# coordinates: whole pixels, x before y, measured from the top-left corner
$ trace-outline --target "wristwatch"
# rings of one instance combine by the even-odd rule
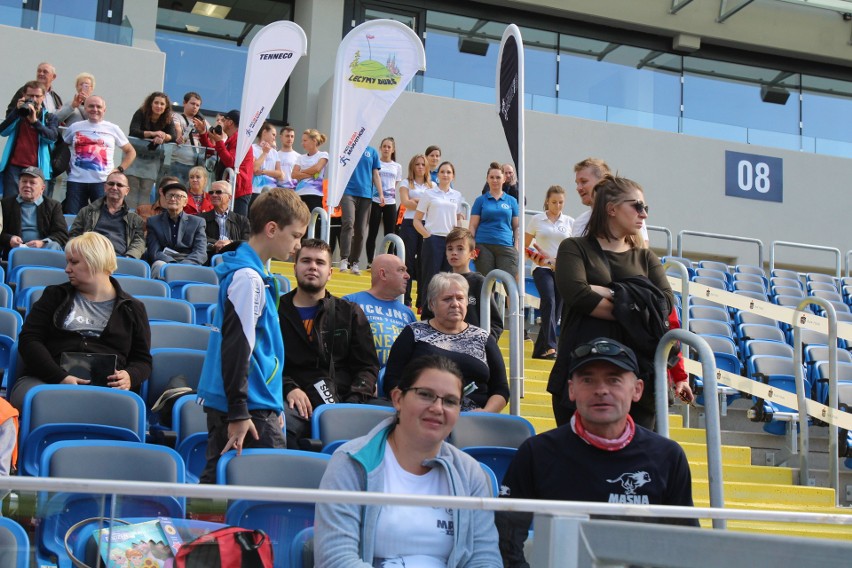
[[[124,170],[123,166],[120,165],[116,168],[118,172],[124,173],[125,169]]]

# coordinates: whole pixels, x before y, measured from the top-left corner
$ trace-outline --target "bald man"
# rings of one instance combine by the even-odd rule
[[[388,254],[375,256],[371,269],[371,289],[348,295],[343,298],[359,305],[365,314],[370,324],[379,361],[381,368],[385,365],[392,345],[401,331],[409,324],[417,320],[414,312],[400,301],[400,296],[405,292],[407,283],[410,278],[404,262],[397,256]]]

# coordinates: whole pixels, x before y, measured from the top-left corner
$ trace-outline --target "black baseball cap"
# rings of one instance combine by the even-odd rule
[[[600,337],[575,347],[571,354],[571,361],[569,371],[570,376],[586,364],[597,361],[605,361],[638,375],[639,371],[638,363],[634,352],[628,347],[612,339]]]
[[[240,111],[236,109],[232,109],[223,115],[224,118],[232,120],[234,123],[239,124],[240,118]]]
[[[26,175],[41,178],[44,182],[45,177],[41,169],[35,166],[30,166],[25,168],[21,171],[20,175]]]

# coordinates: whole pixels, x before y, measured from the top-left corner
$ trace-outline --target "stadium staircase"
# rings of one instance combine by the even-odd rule
[[[722,418],[722,451],[725,507],[734,509],[852,514],[852,508],[835,507],[835,492],[827,487],[802,486],[795,484],[796,470],[790,467],[759,465],[782,451],[777,438],[762,434],[759,426],[745,420],[746,405],[739,408],[734,404]],[[709,486],[707,476],[707,458],[704,429],[700,428],[702,407],[691,409],[690,420],[691,427],[685,426],[682,415],[673,413],[670,418],[670,433],[672,438],[681,444],[688,458],[693,478],[693,493],[696,506],[709,507]],[[531,359],[533,342],[524,341],[525,395],[521,404],[521,415],[532,423],[539,434],[555,427],[549,394],[545,389],[553,361]],[[852,540],[852,530],[848,526],[805,524],[789,524],[728,521],[728,529],[756,533]],[[356,292],[370,288],[370,273],[365,269],[360,276],[340,273],[335,270],[329,283],[328,290],[337,297]],[[292,263],[274,262],[271,270],[287,277],[295,288]],[[508,368],[508,332],[499,341]],[[820,439],[811,442],[812,450],[820,447]],[[703,527],[711,527],[710,521],[705,519],[700,522]],[[823,455],[823,465],[829,457]]]

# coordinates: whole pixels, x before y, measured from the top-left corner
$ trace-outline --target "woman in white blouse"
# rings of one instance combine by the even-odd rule
[[[573,218],[562,213],[565,200],[565,191],[561,186],[555,185],[548,189],[544,204],[545,212],[534,215],[526,226],[525,241],[527,253],[538,266],[532,271],[533,278],[540,295],[541,327],[533,349],[533,358],[544,359],[556,359],[556,327],[563,303],[556,288],[553,267],[560,243],[571,235]]]

